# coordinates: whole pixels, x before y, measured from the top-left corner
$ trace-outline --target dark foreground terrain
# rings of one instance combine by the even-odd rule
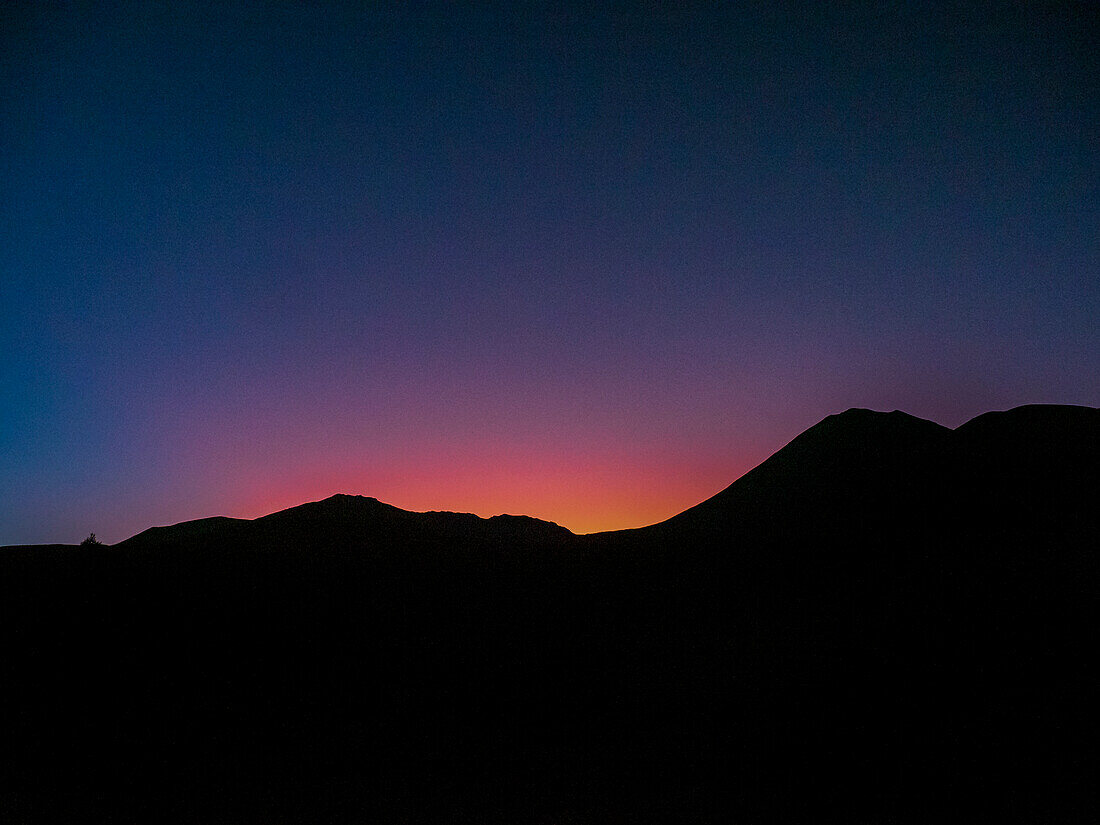
[[[637,531],[581,536],[533,519],[405,512],[368,498],[337,496],[251,521],[210,519],[150,530],[112,547],[29,547],[0,549],[0,822],[316,823],[765,823],[1099,822],[1095,729],[1100,470],[1100,410],[1035,406],[982,416],[953,431],[903,414],[853,410],[826,419],[714,498],[664,523]]]

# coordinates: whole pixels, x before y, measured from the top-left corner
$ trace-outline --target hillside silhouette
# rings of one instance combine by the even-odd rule
[[[0,674],[6,695],[0,719],[0,813],[11,822],[625,823],[630,822],[1093,822],[1100,813],[1096,788],[1097,562],[1100,532],[1100,409],[1035,405],[979,416],[954,431],[909,415],[854,409],[825,419],[714,497],[662,523],[636,530],[584,535],[529,517],[408,512],[367,497],[339,495],[253,520],[214,518],[147,530],[116,545],[13,547],[0,549]]]

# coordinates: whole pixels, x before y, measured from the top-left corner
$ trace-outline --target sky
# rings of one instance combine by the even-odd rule
[[[825,416],[852,407],[905,411],[953,427],[984,411],[1037,402],[1100,405],[1100,4],[795,4],[773,3],[504,4],[134,3],[5,3],[0,14],[0,544],[121,540],[150,526],[215,515],[253,517],[339,492],[368,495],[406,509],[530,514],[584,532],[656,523],[714,494]]]

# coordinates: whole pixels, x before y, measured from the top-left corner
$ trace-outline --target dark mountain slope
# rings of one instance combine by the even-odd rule
[[[954,431],[902,414],[853,410],[824,420],[722,493],[667,522],[640,530],[581,537],[534,519],[402,511],[371,499],[341,495],[252,521],[204,520],[143,533],[114,547],[0,551],[0,673],[9,695],[3,720],[0,807],[11,821],[312,822],[1092,822],[1098,812],[1093,777],[1096,732],[1084,724],[1094,700],[1100,435],[1096,409],[1036,407],[980,417]]]
[[[170,526],[151,527],[121,543],[117,546],[144,546],[161,547],[177,544],[183,544],[211,538],[220,539],[241,534],[248,529],[249,521],[244,519],[237,519],[225,517],[211,517],[185,522]]]
[[[1012,410],[984,414],[961,426],[955,434],[958,471],[972,489],[973,500],[964,504],[961,514],[973,528],[988,536],[995,535],[1004,545],[1025,551],[1046,545],[1053,547],[1083,547],[1085,538],[1095,535],[1097,512],[1096,482],[1100,459],[1100,410],[1094,408],[1045,405],[1030,405]]]
[[[824,529],[842,519],[856,517],[851,527],[861,530],[863,519],[881,517],[883,505],[903,504],[911,510],[924,506],[931,475],[945,456],[952,433],[942,426],[896,411],[888,415],[858,408],[824,419],[725,490],[710,499],[661,524],[646,529],[655,533],[742,531],[753,533],[760,529]]]
[[[809,805],[791,818],[820,819],[823,811],[844,809],[860,798],[867,819],[907,812],[920,819],[1004,817],[1029,820],[1060,806],[1066,821],[1078,821],[1069,809],[1096,801],[1085,788],[1080,767],[1091,748],[1081,725],[1092,707],[1084,674],[1093,672],[1100,488],[1100,414],[1090,408],[1034,407],[981,417],[955,432],[896,413],[888,415],[856,410],[824,420],[718,496],[664,524],[630,534],[638,550],[672,570],[693,554],[695,578],[680,591],[715,606],[712,624],[731,639],[728,669],[750,671],[749,686],[767,685],[770,695],[745,694],[736,718],[763,723],[741,731],[746,741],[756,739],[750,768],[764,787],[785,775],[795,780],[780,795]]]

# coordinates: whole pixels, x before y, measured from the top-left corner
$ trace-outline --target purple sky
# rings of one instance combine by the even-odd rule
[[[91,530],[112,543],[152,525],[211,515],[253,516],[338,492],[372,495],[403,508],[531,513],[582,532],[657,522],[713,494],[825,415],[854,406],[903,410],[953,426],[983,411],[1036,402],[1100,405],[1100,5],[962,4],[955,13],[869,3],[859,12],[769,3],[754,11],[739,3],[554,7],[407,3],[369,13],[270,3],[227,12],[223,4],[4,4],[0,31],[0,543],[77,542]]]

